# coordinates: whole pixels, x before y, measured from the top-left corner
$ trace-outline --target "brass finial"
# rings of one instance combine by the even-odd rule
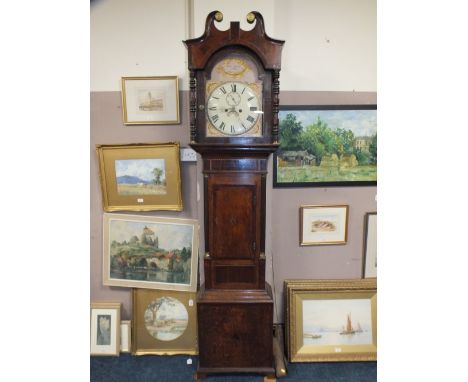
[[[252,12],[250,12],[248,13],[246,18],[248,23],[251,24],[255,21],[255,14]]]
[[[216,21],[221,22],[223,20],[223,16],[222,12],[218,11],[217,11],[215,15],[215,19]]]

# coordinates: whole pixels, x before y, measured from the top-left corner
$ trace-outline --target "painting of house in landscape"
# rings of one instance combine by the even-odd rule
[[[299,106],[282,106],[279,115],[280,148],[275,155],[274,187],[279,187],[353,185],[367,185],[376,184],[377,178],[377,114],[375,105],[358,106],[325,106],[321,107]]]
[[[169,289],[190,290],[196,287],[196,269],[197,253],[192,251],[198,251],[195,236],[195,224],[188,224],[165,222],[164,220],[194,221],[187,219],[168,219],[152,217],[135,217],[134,221],[129,214],[129,219],[123,218],[116,218],[112,215],[105,214],[105,222],[108,237],[105,257],[106,257],[104,281],[106,285],[130,286],[159,289]]]
[[[302,308],[303,316],[303,341],[304,345],[358,345],[372,344],[372,330],[371,299],[331,299],[329,300],[304,300]]]
[[[126,196],[131,195],[161,195],[166,194],[166,182],[165,159],[133,159],[129,160],[115,160],[115,166],[117,185],[117,194]]]

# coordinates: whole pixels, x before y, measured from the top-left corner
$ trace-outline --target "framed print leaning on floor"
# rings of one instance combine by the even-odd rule
[[[133,317],[132,321],[133,327],[133,354],[138,355],[156,354],[161,355],[190,354],[197,354],[197,344],[196,292],[186,292],[140,289],[133,289]]]
[[[288,355],[290,362],[364,361],[377,360],[377,290],[376,279],[345,279],[341,280],[285,280],[286,308],[286,326]]]
[[[113,302],[93,302],[91,305],[91,338],[90,349],[91,355],[111,355],[118,356],[120,352],[120,315],[121,303]]]
[[[170,210],[181,211],[183,207],[181,189],[180,160],[180,150],[179,143],[154,143],[152,144],[103,145],[97,145],[96,149],[99,161],[103,206],[104,211],[110,212],[115,211],[137,211]]]
[[[195,291],[197,286],[198,252],[198,220],[138,215],[130,215],[105,213],[103,217],[103,285],[185,291]]]

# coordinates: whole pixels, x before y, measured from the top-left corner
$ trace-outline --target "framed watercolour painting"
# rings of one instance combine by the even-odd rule
[[[285,187],[363,186],[377,184],[377,105],[309,106],[296,106],[281,106],[279,113],[279,126],[280,146],[274,157],[273,188]]]
[[[346,244],[347,239],[348,205],[331,205],[327,206],[317,205],[300,206],[300,246],[319,245]]]
[[[116,302],[95,302],[91,304],[91,355],[111,355],[118,356],[120,352],[120,314],[121,304]]]
[[[156,77],[122,77],[122,102],[123,120],[125,125],[137,125],[180,124],[179,103],[179,97],[178,80],[177,76],[170,76]]]
[[[133,354],[138,355],[155,354],[164,355],[187,354],[197,354],[196,299],[196,292],[159,291],[144,289],[133,289]]]
[[[195,291],[197,286],[198,244],[198,221],[190,219],[167,218],[151,216],[112,214],[105,213],[103,217],[103,285],[156,289],[187,291]]]
[[[364,223],[364,238],[363,265],[362,278],[377,277],[377,212],[372,212],[370,213],[366,213]]]
[[[103,205],[104,211],[140,211],[163,210],[174,210],[179,211],[183,209],[181,190],[180,163],[180,148],[178,143],[157,143],[153,144],[105,145],[97,145],[96,149],[99,160]]]
[[[285,280],[286,306],[286,324],[288,356],[291,362],[363,361],[372,361],[377,359],[377,292],[376,279],[344,279],[340,280]]]

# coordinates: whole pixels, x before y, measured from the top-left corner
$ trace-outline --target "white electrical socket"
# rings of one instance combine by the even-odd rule
[[[189,148],[181,148],[180,151],[180,160],[183,162],[195,162],[197,161],[197,157],[196,153],[193,149]]]

